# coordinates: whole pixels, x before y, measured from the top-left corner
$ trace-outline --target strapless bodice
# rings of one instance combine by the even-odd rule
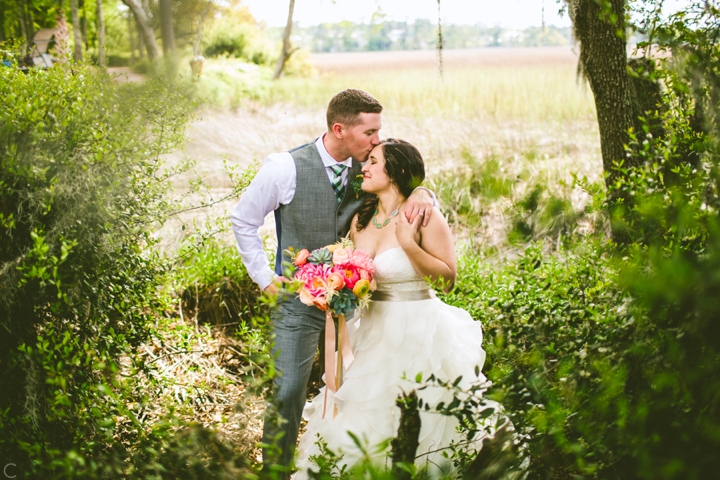
[[[375,257],[374,262],[375,270],[374,277],[377,283],[377,291],[398,291],[427,290],[428,286],[424,279],[416,272],[404,250],[400,247],[396,247],[384,251]]]

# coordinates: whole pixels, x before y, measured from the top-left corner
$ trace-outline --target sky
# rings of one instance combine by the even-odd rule
[[[544,8],[545,25],[570,26],[571,22],[567,14],[558,15],[559,5],[556,0],[441,0],[442,23],[473,24],[481,23],[487,26],[498,26],[515,29],[542,25]],[[380,8],[388,20],[413,20],[417,18],[424,18],[438,21],[437,0],[295,0],[294,18],[302,27],[320,23],[334,23],[344,20],[368,23],[375,12]],[[264,21],[270,26],[285,26],[289,0],[240,0],[243,4],[247,5],[256,19]],[[666,0],[666,5],[671,9],[683,3],[687,0]]]

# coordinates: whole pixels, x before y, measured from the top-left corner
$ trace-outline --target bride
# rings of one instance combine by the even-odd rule
[[[307,478],[307,469],[315,470],[311,457],[320,453],[319,440],[340,457],[339,464],[351,468],[364,454],[347,432],[354,433],[377,464],[385,464],[387,452],[378,451],[377,446],[396,436],[401,412],[394,402],[402,392],[408,393],[419,386],[412,381],[420,372],[425,380],[432,374],[439,379],[451,382],[462,375],[461,387],[486,380],[474,370],[485,362],[485,352],[481,349],[482,327],[463,310],[442,303],[428,288],[425,278],[442,282],[450,288],[456,277],[456,261],[450,228],[440,213],[433,214],[424,228],[420,215],[410,224],[403,213],[403,204],[412,191],[425,177],[422,157],[415,147],[403,140],[387,139],[373,149],[363,169],[362,190],[370,194],[353,221],[350,235],[356,246],[374,257],[377,287],[368,310],[360,313],[350,337],[355,358],[345,373],[343,383],[336,393],[328,392],[326,414],[323,419],[323,391],[306,408],[307,428],[299,442],[296,479]],[[422,467],[426,462],[431,471],[447,470],[448,461],[438,450],[462,439],[456,430],[457,420],[431,411],[422,411],[417,463]],[[438,386],[418,391],[420,398],[432,407],[439,402],[448,400],[448,391]]]

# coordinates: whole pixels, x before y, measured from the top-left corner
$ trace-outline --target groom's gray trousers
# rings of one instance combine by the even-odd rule
[[[265,418],[264,442],[269,445],[276,445],[282,449],[282,457],[273,460],[272,448],[263,450],[264,461],[279,460],[284,465],[290,465],[296,444],[302,409],[306,400],[307,385],[319,336],[324,327],[324,314],[317,308],[304,305],[294,296],[279,305],[272,318],[275,340],[272,352],[276,354],[275,367],[279,374],[275,382],[275,394],[269,402],[269,413]],[[283,275],[283,262],[291,260],[283,253],[292,247],[297,251],[306,248],[311,251],[335,242],[348,232],[353,216],[363,202],[363,195],[357,195],[349,185],[339,203],[315,143],[312,142],[289,151],[294,161],[296,172],[296,188],[292,201],[285,205],[280,205],[275,212],[278,247],[275,272],[279,275]],[[348,172],[348,183],[361,173],[362,165],[353,160]],[[273,410],[278,412],[283,421],[281,425],[274,421]]]
[[[275,390],[265,418],[263,443],[270,445],[276,445],[282,449],[282,455],[279,460],[284,465],[289,465],[292,459],[298,434],[302,411],[306,400],[308,383],[318,342],[325,326],[325,314],[318,309],[303,304],[295,297],[281,303],[272,318],[272,324],[274,332],[274,343],[271,351],[275,358],[275,367],[279,374],[274,383]],[[272,452],[265,450],[264,457],[272,456]],[[279,413],[281,419],[277,418],[273,411]],[[281,439],[275,439],[279,434]]]

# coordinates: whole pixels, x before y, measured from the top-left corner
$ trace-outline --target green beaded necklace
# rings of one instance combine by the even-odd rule
[[[395,209],[385,221],[381,224],[377,222],[377,219],[378,209],[376,208],[373,215],[374,215],[372,219],[372,224],[378,229],[380,229],[386,226],[390,221],[393,218],[398,215],[398,209]]]

